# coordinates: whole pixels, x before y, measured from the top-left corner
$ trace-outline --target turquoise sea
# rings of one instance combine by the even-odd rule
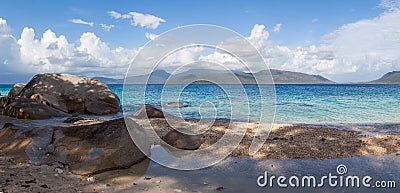
[[[275,122],[284,123],[331,124],[340,123],[400,123],[400,85],[345,84],[311,85],[301,85],[291,84],[289,85],[275,85],[276,97],[276,101],[269,100],[265,103],[267,108],[276,106]],[[138,85],[126,85],[124,95],[123,93],[123,84],[112,84],[108,86],[117,93],[123,102],[123,109],[127,112],[133,112],[144,103],[152,104],[164,107],[166,103],[181,102],[185,105],[179,108],[179,111],[170,110],[172,114],[180,114],[184,117],[191,118],[198,118],[203,117],[210,118],[215,116],[220,119],[231,119],[232,111],[240,114],[234,118],[238,119],[248,117],[252,120],[257,120],[260,114],[260,93],[256,85],[243,85],[246,96],[226,93],[237,93],[242,92],[242,85],[222,85],[223,89],[217,85],[201,84],[192,84],[182,90],[178,85],[173,85],[163,90],[163,85],[147,85],[145,101],[142,101],[140,96],[143,92],[142,86]],[[11,89],[12,85],[0,85],[0,93],[4,96]],[[261,85],[261,87],[270,87],[273,85]],[[233,107],[239,107],[239,112],[232,108]],[[245,110],[249,106],[250,110],[250,114]],[[267,92],[264,96],[269,96]],[[162,103],[161,96],[163,97]]]

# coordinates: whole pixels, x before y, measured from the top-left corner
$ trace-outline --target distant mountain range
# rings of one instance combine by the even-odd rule
[[[137,84],[142,84],[146,83],[153,84],[164,84],[168,80],[168,84],[196,83],[211,83],[206,80],[212,80],[220,84],[256,84],[256,78],[259,84],[270,84],[272,83],[268,77],[268,71],[261,71],[253,74],[244,72],[234,71],[233,74],[229,72],[216,70],[192,69],[172,76],[171,74],[163,70],[157,70],[148,75],[130,76],[126,78],[126,83]],[[274,80],[274,83],[279,84],[324,84],[335,83],[319,75],[311,75],[303,73],[294,72],[277,70],[271,69],[270,71]],[[108,84],[121,84],[125,80],[100,77],[93,77]]]
[[[122,79],[118,79],[103,77],[91,77],[98,80],[99,80],[104,83],[109,84],[123,84],[124,80]]]
[[[271,73],[273,77],[275,83],[282,84],[295,83],[314,84],[321,84],[336,83],[322,76],[318,75],[312,75],[304,73],[277,70],[271,69]]]
[[[137,84],[143,84],[147,82],[149,84],[164,84],[169,77],[168,84],[179,84],[192,82],[205,84],[210,83],[206,80],[213,80],[221,84],[256,84],[256,78],[259,84],[271,84],[270,80],[269,80],[267,71],[261,71],[253,74],[244,72],[234,71],[233,74],[225,71],[198,69],[193,69],[177,74],[171,77],[171,74],[163,70],[156,70],[149,75],[131,76],[127,77],[126,83]],[[286,71],[272,69],[270,70],[275,84],[334,84],[336,83],[322,76],[296,72]],[[386,74],[381,78],[374,81],[364,82],[370,84],[400,84],[400,71],[394,71]],[[108,84],[120,84],[124,83],[124,79],[118,79],[99,77],[93,77]]]
[[[126,81],[128,82],[126,83],[137,84],[143,84],[147,82],[147,83],[152,84],[162,84],[170,77],[170,73],[167,72],[163,70],[157,70],[153,72],[152,71],[151,76],[147,75],[131,76],[127,77]],[[124,79],[117,79],[102,77],[92,77],[103,82],[107,84],[122,84],[124,83]],[[146,79],[150,78],[149,79],[149,80]]]
[[[252,73],[236,72],[230,73],[223,71],[211,71],[209,70],[202,72],[199,70],[189,70],[189,71],[179,74],[173,77],[169,81],[169,83],[174,83],[174,84],[193,81],[200,80],[213,80],[221,84],[236,84],[240,83],[247,84],[255,84],[257,79],[259,84],[271,84],[272,82],[269,77],[269,71],[261,71],[256,73],[250,74]],[[321,76],[287,71],[274,70],[270,70],[275,84],[295,84],[297,83],[302,84],[321,84],[335,83]],[[204,84],[204,81],[200,82]]]
[[[380,78],[376,80],[367,83],[378,84],[400,84],[400,71],[392,71],[387,73]]]

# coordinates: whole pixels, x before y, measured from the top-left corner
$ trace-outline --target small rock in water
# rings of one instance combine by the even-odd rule
[[[39,187],[43,188],[49,188],[48,185],[44,184]]]
[[[180,108],[181,107],[185,107],[189,106],[187,103],[183,102],[173,102],[165,104],[165,106],[172,107],[176,107]]]
[[[221,186],[222,187],[217,187],[216,190],[219,191],[223,190],[225,188]]]
[[[95,182],[95,178],[94,177],[90,177],[86,179],[88,182],[94,183]]]
[[[164,113],[160,110],[155,107],[156,106],[148,105],[143,105],[134,113],[133,117],[134,117],[138,119],[143,119],[160,118],[165,118]]]
[[[144,177],[145,180],[150,180],[152,178],[150,177]]]
[[[208,183],[207,182],[203,182],[203,185],[208,185]]]

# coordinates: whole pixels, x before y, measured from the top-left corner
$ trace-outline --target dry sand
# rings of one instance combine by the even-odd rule
[[[359,155],[376,155],[400,152],[400,133],[390,133],[370,135],[364,135],[360,132],[347,130],[341,130],[328,127],[285,124],[274,124],[265,143],[259,151],[254,155],[250,156],[248,150],[259,125],[258,123],[249,123],[233,122],[231,129],[242,129],[247,126],[247,131],[239,146],[232,152],[231,156],[240,157],[249,157],[271,159],[281,159],[285,158],[300,159],[306,159],[310,158],[321,159],[327,159],[344,158]],[[217,142],[225,133],[229,125],[229,122],[218,121],[214,123],[211,129],[207,130],[203,135],[201,148],[205,148]],[[151,124],[154,129],[161,136],[172,129],[164,119],[152,119]],[[188,121],[195,125],[196,121]],[[146,123],[141,124],[146,125]]]

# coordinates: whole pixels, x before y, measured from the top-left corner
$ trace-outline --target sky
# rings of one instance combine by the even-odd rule
[[[99,76],[122,78],[125,74],[131,61],[144,45],[161,33],[180,26],[195,24],[211,24],[228,28],[240,34],[254,44],[264,58],[270,68],[322,75],[332,80],[340,82],[375,80],[387,72],[400,69],[400,0],[349,0],[292,0],[228,1],[224,0],[216,1],[153,1],[149,0],[143,1],[52,1],[48,0],[36,1],[31,0],[19,1],[4,0],[0,4],[0,83],[26,82],[35,73],[69,73],[88,76]],[[210,53],[206,56],[191,53],[176,55],[176,60],[200,60],[204,58],[218,58],[216,53]],[[188,50],[189,53],[197,50]]]

